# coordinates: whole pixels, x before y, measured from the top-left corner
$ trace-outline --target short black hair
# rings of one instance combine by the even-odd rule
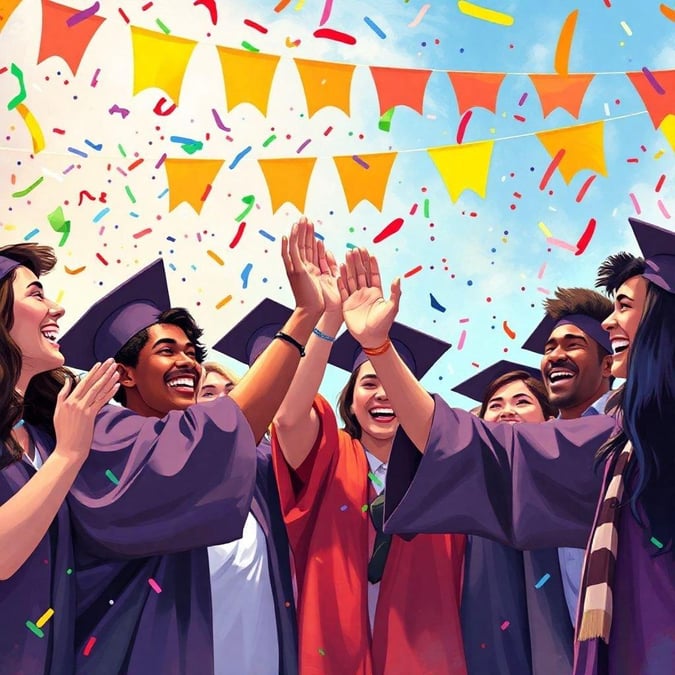
[[[197,362],[202,363],[206,357],[207,351],[204,345],[200,342],[203,332],[186,308],[171,308],[160,314],[156,321],[151,325],[164,324],[174,325],[181,328],[195,348]],[[137,367],[140,353],[149,339],[148,326],[130,338],[117,353],[114,358],[117,363],[132,367]],[[123,387],[119,387],[114,400],[126,406],[126,393]]]
[[[599,288],[604,288],[607,295],[612,296],[625,281],[632,277],[642,275],[646,269],[646,262],[641,258],[625,252],[621,252],[610,256],[603,261],[598,270],[595,286]]]

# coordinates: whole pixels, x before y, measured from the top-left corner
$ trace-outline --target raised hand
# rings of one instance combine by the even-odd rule
[[[95,419],[98,412],[114,395],[119,387],[117,366],[112,358],[97,364],[72,388],[71,379],[67,379],[58,395],[54,415],[54,424],[56,439],[55,453],[76,461],[83,462],[88,455],[91,447]]]
[[[313,224],[303,216],[299,221],[292,226],[289,239],[284,236],[282,240],[282,256],[287,275],[296,303],[296,307],[307,310],[311,314],[321,315],[325,305],[320,280],[321,272],[320,270]]]
[[[386,300],[383,296],[379,267],[375,257],[370,255],[366,249],[353,249],[346,254],[345,264],[340,266],[340,278],[338,282],[342,303],[343,316],[348,329],[352,335],[363,347],[373,349],[379,347],[387,340],[389,331],[398,311],[401,292],[399,278],[395,279],[391,285],[390,297]]]
[[[325,249],[323,241],[317,239],[316,244],[316,256],[320,273],[319,277],[319,281],[322,291],[325,306],[324,313],[342,313],[342,303],[338,286],[339,270],[335,259],[331,251]]]

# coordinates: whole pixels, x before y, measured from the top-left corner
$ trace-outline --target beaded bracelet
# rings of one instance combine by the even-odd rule
[[[363,347],[362,350],[367,356],[377,356],[382,354],[386,352],[391,346],[391,341],[388,337],[383,344],[378,347],[374,348],[367,348]]]
[[[324,333],[317,328],[315,328],[317,327],[313,328],[313,334],[317,336],[319,338],[326,341],[331,343],[335,342],[336,338]]]
[[[289,335],[281,331],[279,331],[274,335],[273,339],[280,339],[292,345],[297,348],[299,352],[301,357],[305,357],[305,350],[303,345]]]

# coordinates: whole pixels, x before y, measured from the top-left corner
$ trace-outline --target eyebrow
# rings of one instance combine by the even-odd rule
[[[582,334],[567,333],[559,338],[551,338],[546,342],[545,347],[546,347],[557,342],[566,341],[572,341],[576,339],[581,340],[588,345],[588,341],[584,335]]]
[[[42,283],[36,280],[27,285],[27,289],[29,289],[34,286],[40,289],[41,290],[43,290],[43,286]]]
[[[359,378],[359,381],[362,382],[366,380],[377,380],[378,378],[376,374],[365,374]]]
[[[625,293],[622,293],[615,297],[615,302],[620,302],[625,299],[626,300],[633,301],[633,297],[632,297]]]
[[[201,389],[201,393],[204,393],[208,391],[212,391],[216,389],[215,385],[210,384],[208,385],[203,385]]]
[[[533,395],[525,391],[521,391],[511,396],[511,399],[517,399],[526,398],[529,400],[533,400]],[[496,402],[504,402],[504,396],[494,397],[489,399],[487,405]]]
[[[154,349],[163,344],[176,345],[179,343],[175,339],[169,338],[161,338],[155,342],[152,348]],[[195,348],[194,343],[190,342],[185,343],[185,349],[190,347]]]

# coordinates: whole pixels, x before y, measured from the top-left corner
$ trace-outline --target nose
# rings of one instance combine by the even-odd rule
[[[615,311],[613,311],[607,318],[602,321],[601,325],[604,330],[608,331],[612,328],[616,326]]]
[[[388,399],[387,395],[383,387],[379,386],[377,390],[375,396],[376,400],[383,401]]]
[[[548,352],[545,357],[547,359],[550,361],[555,361],[560,360],[566,358],[566,352],[564,348],[560,344],[556,344],[551,351]]]
[[[201,374],[201,368],[195,358],[189,354],[185,352],[180,352],[177,356],[176,362],[176,366],[180,368],[193,368],[197,370],[198,374]]]
[[[48,311],[50,315],[56,319],[60,319],[65,313],[65,309],[54,301],[48,300],[49,306]]]
[[[507,406],[501,410],[498,416],[498,420],[502,420],[511,419],[515,417],[516,415],[515,411],[509,406]]]

